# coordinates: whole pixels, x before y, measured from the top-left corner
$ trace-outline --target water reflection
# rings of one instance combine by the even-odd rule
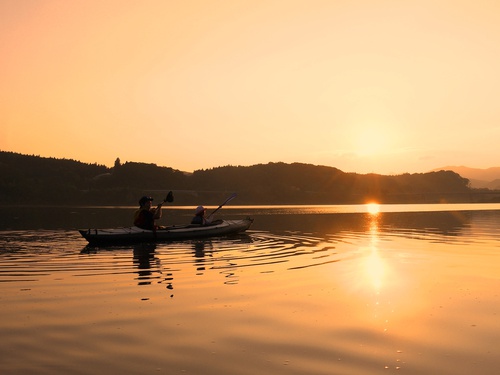
[[[168,268],[163,266],[159,255],[156,253],[157,247],[157,243],[146,243],[142,244],[135,244],[133,250],[133,264],[137,269],[138,278],[137,276],[138,285],[151,285],[153,280],[160,284],[165,285],[166,290],[174,290],[173,283],[174,278],[173,275],[173,271]]]
[[[376,293],[379,293],[383,283],[384,271],[385,265],[379,253],[378,243],[379,241],[379,222],[381,214],[376,206],[370,207],[369,214],[370,223],[369,226],[369,243],[368,252],[369,254],[366,258],[366,277],[367,279],[373,287]]]
[[[133,264],[137,271],[137,280],[139,285],[151,285],[155,280],[172,291],[174,282],[173,273],[179,269],[185,269],[184,264],[189,264],[194,268],[196,276],[204,276],[212,270],[222,275],[224,284],[237,284],[240,280],[242,268],[258,268],[261,273],[277,273],[282,269],[291,271],[323,266],[345,260],[358,259],[354,264],[359,267],[353,280],[349,280],[350,286],[357,285],[367,291],[367,285],[372,292],[380,293],[388,278],[389,266],[384,259],[384,249],[380,248],[381,243],[386,244],[394,236],[427,241],[431,238],[436,241],[450,241],[442,236],[458,236],[469,227],[472,213],[464,212],[434,212],[394,213],[382,212],[379,205],[371,204],[364,207],[364,213],[333,214],[261,215],[256,220],[256,229],[250,230],[246,233],[228,238],[142,245],[133,246]],[[127,250],[126,245],[118,248],[118,250]],[[356,251],[345,251],[354,246]],[[268,228],[263,230],[258,226]]]
[[[164,243],[137,244],[133,246],[133,263],[137,271],[138,285],[150,285],[156,280],[158,284],[165,285],[166,289],[174,290],[174,272],[182,269],[186,273],[185,263],[194,266],[196,276],[203,276],[210,271],[216,271],[224,277],[224,284],[238,284],[237,268],[246,266],[242,254],[253,241],[253,237],[245,233],[225,238],[211,239],[201,239],[189,241],[168,242]],[[123,249],[127,246],[121,246],[116,249]],[[94,247],[92,252],[98,251]]]
[[[207,255],[211,257],[213,248],[212,242],[209,240],[198,240],[193,243],[193,250],[194,264],[198,272],[197,275],[202,275],[206,268],[206,262],[205,258]]]
[[[255,226],[243,237],[105,248],[88,248],[80,236],[70,231],[52,230],[0,231],[0,284],[2,288],[1,331],[6,352],[12,353],[3,367],[10,373],[48,373],[55,368],[69,369],[80,368],[94,373],[105,367],[110,374],[167,372],[176,373],[236,373],[247,367],[252,373],[293,374],[318,373],[366,374],[404,371],[408,374],[494,373],[499,364],[498,345],[500,211],[478,212],[386,212],[372,210],[361,213],[267,214],[256,217]],[[173,293],[175,275],[176,300],[167,297]]]
[[[135,279],[139,285],[150,285],[156,283],[172,291],[174,283],[174,272],[179,277],[178,269],[186,270],[187,263],[196,276],[206,277],[209,272],[221,275],[223,284],[239,284],[243,268],[253,268],[262,273],[278,273],[284,270],[291,271],[312,268],[316,269],[341,261],[349,261],[357,270],[348,277],[349,288],[356,287],[365,292],[380,294],[384,288],[397,288],[395,278],[401,286],[406,277],[388,260],[395,256],[388,251],[398,238],[447,243],[460,241],[460,237],[470,237],[470,231],[481,225],[481,237],[499,238],[496,224],[500,221],[500,211],[385,212],[378,204],[365,205],[363,213],[339,213],[286,214],[286,209],[275,215],[266,214],[264,210],[259,211],[262,215],[256,215],[255,226],[246,233],[229,238],[115,247],[107,250],[126,253],[129,261],[131,249]],[[14,238],[14,234],[3,238],[8,239],[5,248],[33,247],[33,232]],[[84,252],[96,254],[104,251],[86,246]],[[408,250],[397,257],[414,257]],[[46,231],[52,241],[54,231]],[[332,267],[329,272],[335,273],[338,268]],[[38,234],[36,243],[41,242]],[[66,238],[66,234],[57,237]]]
[[[276,234],[285,234],[294,232],[311,234],[319,236],[332,238],[337,237],[344,239],[357,234],[364,234],[368,232],[372,221],[371,215],[368,211],[363,213],[350,213],[342,214],[330,213],[322,214],[270,215],[254,216],[254,223],[251,230],[260,230],[271,231]],[[418,237],[429,233],[448,236],[459,236],[469,228],[472,218],[478,216],[479,212],[384,212],[380,211],[377,215],[378,225],[378,230],[381,235],[414,235]],[[484,212],[480,214],[488,214]]]
[[[152,243],[144,243],[135,245],[133,249],[133,262],[134,266],[138,269],[137,274],[138,285],[150,285],[153,279],[159,279],[159,276],[153,276],[155,269],[157,273],[161,273],[161,267],[159,263],[159,259],[155,255],[156,244]]]

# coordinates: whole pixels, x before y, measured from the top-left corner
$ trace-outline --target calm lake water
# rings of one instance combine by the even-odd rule
[[[99,248],[88,247],[76,228],[128,226],[135,207],[0,208],[0,374],[387,374],[499,374],[500,366],[500,205],[442,205],[223,207],[216,217],[234,219],[250,216],[256,220],[247,233],[229,238]],[[166,208],[160,224],[188,223],[194,208]]]

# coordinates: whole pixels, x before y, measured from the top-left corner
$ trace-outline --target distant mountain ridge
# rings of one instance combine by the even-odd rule
[[[500,202],[500,192],[486,189],[475,191],[471,189],[469,180],[451,169],[425,173],[390,175],[346,173],[334,167],[297,163],[273,162],[248,166],[227,166],[195,171],[189,174],[169,167],[162,167],[152,164],[129,162],[121,163],[119,157],[111,168],[102,165],[82,163],[74,160],[48,158],[0,151],[0,204],[75,205],[136,205],[138,197],[147,194],[161,200],[169,190],[174,191],[176,205],[218,204],[234,192],[238,193],[238,203],[243,205],[268,204],[361,204],[373,201],[381,203],[447,203]]]
[[[484,169],[476,168],[472,168],[464,166],[445,166],[447,167],[437,168],[431,171],[449,170],[459,174],[461,176],[470,180],[471,187],[476,188],[486,188],[494,190],[500,189],[500,167],[493,167]]]

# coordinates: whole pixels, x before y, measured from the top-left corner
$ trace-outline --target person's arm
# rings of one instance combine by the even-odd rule
[[[163,202],[159,204],[158,205],[154,210],[153,215],[154,213],[154,219],[160,219],[162,216],[162,208]]]

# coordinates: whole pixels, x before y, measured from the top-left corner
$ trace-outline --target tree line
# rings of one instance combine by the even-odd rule
[[[173,190],[176,205],[218,204],[235,191],[238,195],[238,204],[348,204],[365,203],[372,200],[381,203],[424,203],[477,201],[479,196],[484,200],[484,195],[469,187],[469,180],[451,171],[393,175],[346,173],[336,168],[299,163],[272,163],[249,166],[223,166],[186,173],[175,169],[146,163],[130,162],[121,163],[118,157],[113,167],[95,164],[88,164],[73,160],[51,158],[0,151],[0,204],[81,205],[135,205],[141,195],[152,195],[156,201],[162,200],[169,190]],[[488,199],[497,199],[490,195]]]

